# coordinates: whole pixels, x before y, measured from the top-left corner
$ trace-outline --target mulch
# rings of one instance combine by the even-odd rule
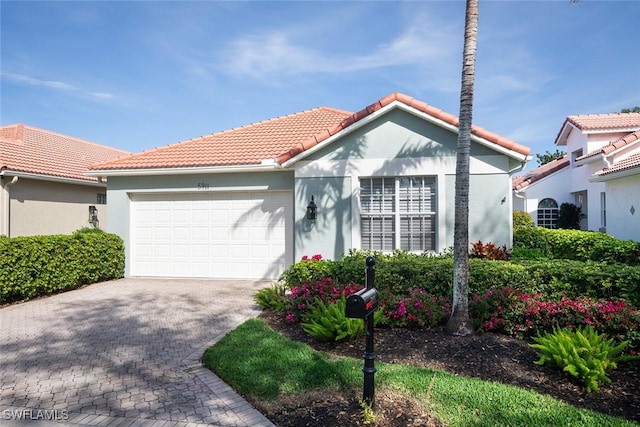
[[[599,392],[587,393],[582,385],[563,372],[534,364],[538,357],[525,341],[501,335],[488,333],[465,337],[455,337],[446,334],[443,329],[414,330],[408,329],[382,328],[374,332],[376,361],[434,368],[462,376],[500,382],[543,393],[578,407],[628,419],[640,423],[640,365],[628,363],[609,373],[611,384],[602,384]],[[308,426],[365,425],[360,404],[361,390],[351,392],[326,394],[310,393],[300,396],[284,398],[272,403],[253,402],[276,426]],[[387,393],[376,393],[376,421],[374,425],[380,427],[406,427],[417,426],[436,427],[444,425],[433,415],[427,412],[420,403],[409,398]],[[299,324],[292,325],[284,321],[282,314],[266,310],[260,316],[271,328],[294,340],[306,343],[315,349],[332,355],[362,358],[365,339],[338,343],[322,342],[304,333]]]

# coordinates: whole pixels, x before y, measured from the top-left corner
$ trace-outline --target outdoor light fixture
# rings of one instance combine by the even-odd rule
[[[97,214],[97,210],[96,206],[90,204],[89,209],[89,223],[91,223],[95,228],[99,222]]]
[[[308,220],[314,221],[316,220],[317,206],[314,201],[314,197],[312,194],[311,199],[307,207],[306,214],[307,221]]]

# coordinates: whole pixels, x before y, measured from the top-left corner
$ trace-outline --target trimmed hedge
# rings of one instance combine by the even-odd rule
[[[640,266],[590,261],[586,262],[571,260],[544,260],[502,261],[479,259],[470,259],[469,295],[479,294],[489,290],[507,287],[540,294],[549,298],[589,296],[595,298],[625,298],[629,304],[640,307]],[[312,283],[325,277],[330,277],[340,284],[356,283],[364,286],[366,256],[373,255],[376,259],[375,286],[383,298],[410,296],[410,289],[423,289],[436,296],[451,298],[453,271],[453,260],[451,256],[434,256],[413,254],[399,251],[389,254],[353,250],[338,261],[318,260],[301,261],[293,265],[281,276],[281,280],[289,287]]]
[[[70,235],[58,235],[6,238],[0,236],[0,304],[28,299],[74,289],[82,285],[124,277],[124,244],[119,236],[94,229],[82,229]]]
[[[537,256],[527,256],[533,252],[539,257],[543,257],[555,259],[565,259],[583,261],[593,261],[613,263],[621,263],[631,265],[640,265],[640,243],[628,240],[624,241],[603,233],[577,230],[551,229],[540,227],[521,227],[514,227],[514,243],[513,252],[516,257],[521,254],[528,253],[524,256],[532,258]]]

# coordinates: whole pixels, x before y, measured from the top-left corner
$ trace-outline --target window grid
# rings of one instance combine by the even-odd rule
[[[361,243],[363,248],[385,251],[391,251],[397,248],[412,251],[435,250],[435,200],[436,194],[434,177],[403,177],[399,178],[364,178],[360,180],[361,228]]]
[[[537,215],[537,225],[541,227],[553,229],[557,228],[558,210],[558,206],[556,201],[550,198],[546,198],[539,202],[538,206]]]

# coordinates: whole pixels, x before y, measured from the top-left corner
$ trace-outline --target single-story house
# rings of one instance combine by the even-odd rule
[[[112,160],[132,153],[24,124],[14,124],[0,127],[0,234],[11,237],[37,235],[67,234],[84,227],[95,227],[106,228],[106,183],[97,177],[86,176],[85,172],[90,164]]]
[[[355,113],[321,107],[193,139],[92,166],[87,174],[108,179],[109,230],[124,238],[126,249],[126,276],[206,277],[217,278],[277,278],[285,268],[305,255],[336,259],[353,248],[442,252],[453,245],[454,193],[458,118],[404,94],[393,93]],[[524,166],[530,149],[475,125],[472,129],[470,172],[470,239],[511,245],[511,174]]]
[[[566,147],[567,155],[513,179],[514,209],[528,212],[538,225],[555,229],[559,207],[563,203],[571,203],[579,207],[583,216],[580,229],[605,232],[621,239],[640,240],[639,218],[633,213],[640,203],[636,159],[640,152],[640,113],[615,113],[609,114],[575,115],[566,118],[555,140],[555,146]]]

